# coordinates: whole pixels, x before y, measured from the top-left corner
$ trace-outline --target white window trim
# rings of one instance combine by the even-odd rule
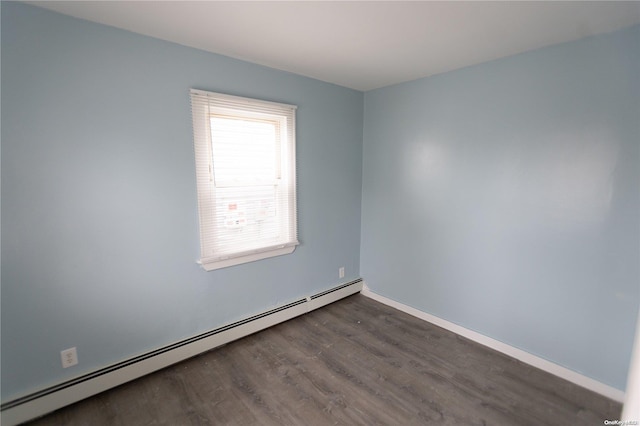
[[[296,106],[252,99],[200,90],[191,89],[195,156],[196,160],[196,170],[198,205],[200,228],[201,258],[198,262],[205,270],[209,271],[268,258],[292,253],[299,243],[297,239],[297,229],[295,150],[295,114]],[[214,206],[215,196],[215,187],[212,177],[211,161],[212,155],[211,134],[208,122],[211,114],[208,110],[194,106],[193,97],[221,100],[238,105],[240,110],[243,105],[260,108],[289,110],[292,117],[287,142],[290,159],[286,164],[282,164],[284,174],[288,176],[288,187],[293,194],[288,204],[288,209],[283,213],[292,225],[289,229],[293,235],[289,235],[288,241],[284,241],[271,246],[262,247],[230,254],[219,254],[211,256],[211,246],[215,216]]]
[[[292,253],[295,249],[295,245],[293,245],[288,247],[272,249],[264,252],[245,255],[224,259],[201,259],[197,262],[207,271],[210,271],[223,268],[260,260],[273,257]]]

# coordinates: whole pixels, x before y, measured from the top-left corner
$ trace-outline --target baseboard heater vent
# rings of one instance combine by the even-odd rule
[[[359,292],[362,290],[363,283],[360,278],[320,293],[287,304],[279,307],[180,341],[104,368],[7,402],[1,405],[1,420],[3,425],[8,426],[14,425],[27,421],[109,389],[233,341],[249,335]]]

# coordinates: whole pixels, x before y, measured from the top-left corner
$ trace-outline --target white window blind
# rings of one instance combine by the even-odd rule
[[[297,244],[295,161],[295,106],[257,100],[192,89],[191,94],[201,245],[201,263],[205,269],[210,270],[292,252]]]

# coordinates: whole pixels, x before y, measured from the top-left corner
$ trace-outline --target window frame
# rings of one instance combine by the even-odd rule
[[[196,171],[201,258],[198,262],[205,270],[209,271],[268,258],[292,253],[299,242],[297,238],[296,179],[295,133],[296,106],[194,89],[190,89]],[[280,135],[275,142],[279,157],[278,166],[279,182],[274,184],[276,196],[276,226],[283,235],[275,243],[229,253],[216,252],[215,235],[216,227],[220,227],[221,213],[216,213],[216,189],[211,124],[212,118],[220,115],[241,119],[255,119],[278,123]],[[251,183],[230,186],[246,189],[251,187]],[[229,188],[228,183],[217,187]]]

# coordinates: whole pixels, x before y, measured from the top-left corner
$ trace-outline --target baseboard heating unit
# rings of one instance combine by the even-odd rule
[[[320,293],[290,303],[254,316],[221,327],[132,358],[22,397],[4,403],[1,407],[1,423],[6,426],[12,426],[35,418],[122,384],[251,334],[265,329],[321,307],[361,291],[363,283],[360,278]]]

